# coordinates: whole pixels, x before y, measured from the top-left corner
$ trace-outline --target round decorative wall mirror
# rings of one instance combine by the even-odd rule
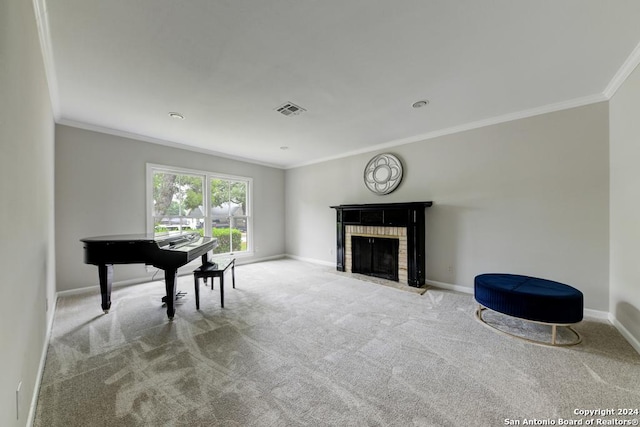
[[[394,191],[399,185],[403,176],[403,167],[401,161],[394,155],[388,153],[384,153],[375,156],[369,161],[364,170],[364,183],[369,190],[377,194],[382,195],[388,194]]]

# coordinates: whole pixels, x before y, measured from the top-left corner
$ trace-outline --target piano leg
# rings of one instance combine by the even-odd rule
[[[110,299],[112,286],[113,274],[113,264],[98,264],[99,276],[100,288],[101,292],[102,302],[101,306],[105,314],[108,313],[111,305],[111,301]]]
[[[166,269],[165,272],[166,299],[167,315],[170,321],[173,320],[175,312],[176,289],[176,285],[177,269]]]

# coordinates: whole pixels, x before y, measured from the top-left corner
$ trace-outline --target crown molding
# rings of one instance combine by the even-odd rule
[[[640,63],[640,42],[632,52],[614,76],[606,88],[603,93],[607,99],[611,99],[633,71]]]
[[[48,15],[46,5],[46,0],[33,0],[33,4],[39,37],[41,51],[44,65],[45,77],[47,81],[51,106],[54,119],[57,123],[61,116],[61,112],[58,89],[58,82],[54,64],[54,58],[48,21]]]
[[[281,165],[258,161],[240,156],[236,156],[203,148],[152,137],[97,125],[65,119],[64,118],[56,121],[57,124],[95,132],[116,136],[129,139],[161,145],[199,153],[223,158],[231,160],[279,169],[284,169]]]
[[[316,160],[286,167],[286,169],[291,169],[310,165],[366,153],[371,153],[380,150],[384,150],[403,145],[427,140],[493,125],[536,116],[549,113],[583,106],[609,100],[604,94],[596,94],[531,109],[507,114],[447,128],[414,136],[395,140],[389,142],[352,151],[335,156]]]

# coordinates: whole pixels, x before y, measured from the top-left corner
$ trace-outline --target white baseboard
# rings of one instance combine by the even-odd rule
[[[269,257],[253,258],[255,257],[249,258],[240,258],[240,257],[236,259],[236,265],[250,264],[254,263],[270,261],[280,259],[286,258],[288,256],[285,254],[277,254],[279,255],[267,256]]]
[[[56,300],[61,297],[65,297],[84,294],[88,293],[92,293],[99,292],[100,288],[98,284],[95,284],[90,286],[79,288],[67,290],[60,291],[56,292]],[[114,282],[112,284],[112,288],[116,288],[144,283],[150,281],[150,278],[138,278],[136,279],[132,279]]]
[[[336,264],[334,260],[334,262],[330,262],[312,258],[308,258],[296,256],[297,255],[286,254],[285,257],[304,262],[307,262],[315,264],[320,265],[331,267],[336,267]]]
[[[584,309],[584,316],[592,318],[602,320],[610,321],[610,317],[609,312],[599,310],[589,309]]]
[[[637,352],[640,354],[640,340],[633,335],[629,331],[626,327],[619,322],[613,315],[609,313],[608,319],[616,328]]]
[[[45,336],[42,348],[41,355],[35,382],[27,419],[25,426],[27,427],[31,427],[34,422],[40,388],[46,362],[47,353],[52,331],[54,318],[57,306],[57,296],[49,312],[50,313],[47,317],[47,324]]]
[[[432,280],[426,280],[426,284],[432,286],[443,289],[455,291],[468,294],[473,294],[474,291],[473,288],[446,283]]]

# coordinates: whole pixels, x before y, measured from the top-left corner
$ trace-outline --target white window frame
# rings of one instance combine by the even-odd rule
[[[208,237],[212,236],[212,225],[213,218],[210,203],[210,183],[212,179],[220,179],[224,180],[245,182],[247,186],[246,207],[246,211],[243,216],[246,217],[247,246],[245,251],[231,253],[237,256],[248,255],[253,255],[254,249],[252,204],[253,196],[253,179],[249,177],[231,175],[208,171],[198,170],[158,164],[146,163],[146,228],[148,234],[154,235],[154,219],[153,215],[154,211],[153,200],[153,177],[155,172],[164,172],[168,173],[189,175],[202,176],[204,181],[203,186],[203,195],[204,223],[210,225],[204,227],[204,236]]]

